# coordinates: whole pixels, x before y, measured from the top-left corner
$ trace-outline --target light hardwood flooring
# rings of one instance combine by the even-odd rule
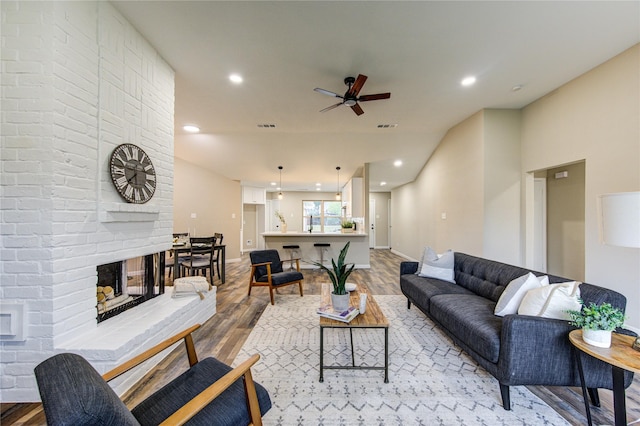
[[[248,256],[244,255],[240,262],[228,263],[226,270],[226,283],[217,287],[217,312],[194,336],[199,357],[213,356],[227,363],[231,364],[269,301],[267,288],[253,288],[251,297],[247,297],[249,266]],[[372,294],[401,295],[399,284],[399,265],[403,258],[395,255],[389,250],[371,250],[371,269],[354,271],[350,280],[356,283],[366,283]],[[175,350],[123,397],[128,406],[133,406],[188,367],[182,346]],[[528,386],[530,390],[551,406],[573,425],[586,425],[586,420],[580,388]],[[46,422],[40,404],[2,404],[1,425],[42,425]],[[591,408],[595,425],[613,425],[613,407],[611,391],[600,390],[601,408]],[[629,423],[640,418],[640,379],[636,378],[627,392],[627,412]],[[320,294],[320,283],[327,281],[324,272],[305,269],[304,294]],[[274,298],[277,305],[279,295],[298,294],[298,286],[289,286],[279,290]]]

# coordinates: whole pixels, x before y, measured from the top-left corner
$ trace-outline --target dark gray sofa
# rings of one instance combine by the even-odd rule
[[[418,262],[402,262],[400,269],[400,288],[408,300],[408,309],[414,304],[429,317],[457,344],[461,347],[477,362],[498,380],[504,409],[510,410],[509,385],[580,386],[580,381],[568,334],[574,328],[564,320],[521,315],[508,315],[501,317],[494,315],[496,303],[507,285],[514,279],[532,271],[537,277],[544,274],[526,269],[456,252],[454,256],[455,284],[437,279],[416,276]],[[611,366],[589,356],[583,356],[585,380],[593,405],[599,405],[597,388],[612,389]],[[580,286],[581,298],[587,303],[592,302],[599,304],[606,302],[624,310],[626,306],[626,298],[615,291],[582,282]],[[565,278],[549,275],[550,283],[572,281]],[[633,373],[625,373],[625,389],[633,380]]]

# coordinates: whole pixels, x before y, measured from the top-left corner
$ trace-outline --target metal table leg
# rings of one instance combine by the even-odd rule
[[[350,338],[351,350],[352,366],[354,366],[355,368],[355,366],[354,347],[353,342],[352,328],[349,328]]]
[[[612,365],[613,393],[614,404],[615,426],[627,426],[624,380],[624,370],[618,367]]]
[[[385,371],[384,379],[384,383],[388,383],[389,382],[388,375],[388,367],[389,363],[388,350],[389,345],[388,344],[388,334],[389,328],[385,326],[384,330],[385,336],[385,366],[384,373]]]
[[[324,381],[323,376],[323,366],[324,368],[323,362],[324,342],[323,336],[324,332],[324,327],[320,326],[320,373],[319,382],[323,382]]]
[[[584,404],[588,422],[588,426],[592,426],[592,420],[590,410],[589,400],[586,387],[583,370],[580,351],[576,347],[571,347],[575,357],[578,369],[581,385],[583,397]]]

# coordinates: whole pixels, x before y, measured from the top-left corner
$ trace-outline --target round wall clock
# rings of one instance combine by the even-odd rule
[[[119,193],[127,202],[140,204],[145,203],[151,199],[156,189],[156,174],[151,159],[142,149],[135,145],[127,143],[117,146],[112,153],[110,159],[110,174],[116,189]]]

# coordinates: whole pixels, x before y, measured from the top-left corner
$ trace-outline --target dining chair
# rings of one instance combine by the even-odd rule
[[[220,252],[221,250],[222,249],[218,248],[214,250],[214,262],[216,265],[218,276],[221,280],[220,267]],[[222,233],[214,233],[214,237],[216,238],[216,245],[220,246],[221,244],[222,246],[223,239],[224,237]],[[212,275],[213,277],[213,273],[212,271]]]
[[[283,271],[283,262],[280,258],[277,250],[270,250],[260,250],[250,252],[251,268],[249,287],[248,294],[250,297],[252,287],[257,286],[265,286],[269,288],[271,304],[274,305],[274,289],[284,286],[298,283],[301,297],[303,296],[303,275],[300,271],[299,259],[294,259],[296,264],[296,269],[292,271]]]
[[[267,390],[253,381],[251,367],[260,359],[257,353],[233,369],[211,356],[199,361],[191,334],[201,326],[197,324],[166,340],[101,376],[82,356],[70,353],[58,354],[40,363],[34,370],[48,426],[77,425],[175,425],[179,424],[217,426],[262,425],[262,417],[272,406]],[[180,341],[184,340],[189,366],[188,370],[170,381],[130,410],[107,383],[112,380]]]
[[[206,277],[206,271],[210,270],[211,282],[213,285],[213,272],[214,256],[216,241],[216,236],[212,237],[190,237],[190,250],[189,259],[181,262],[180,264],[188,275],[195,275],[200,272]]]
[[[171,277],[174,266],[175,260],[174,258],[175,254],[171,250],[169,256],[165,260],[165,268],[169,270],[168,275],[170,279]],[[173,233],[173,240],[177,239],[179,240],[183,239],[185,240],[189,238],[189,233]],[[179,262],[187,259],[189,255],[180,255],[179,258]]]

